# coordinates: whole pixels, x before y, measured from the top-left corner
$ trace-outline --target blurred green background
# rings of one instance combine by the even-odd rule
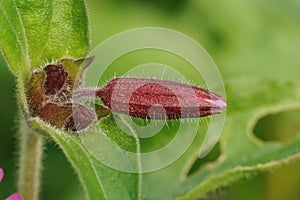
[[[109,37],[122,31],[138,27],[155,26],[173,29],[188,35],[204,46],[219,68],[225,82],[230,79],[244,77],[258,77],[280,79],[298,79],[300,75],[300,0],[294,0],[281,1],[275,0],[208,1],[192,0],[87,0],[87,6],[89,11],[92,43],[93,47]],[[0,92],[1,96],[0,111],[0,166],[5,169],[5,177],[0,186],[0,200],[17,190],[14,183],[17,176],[17,129],[16,122],[18,111],[14,93],[14,80],[1,56],[0,61]],[[296,162],[277,170],[238,182],[230,187],[222,189],[214,195],[214,199],[234,199],[277,200],[300,199],[300,162]],[[45,150],[41,200],[58,200],[84,199],[83,193],[75,174],[58,148],[53,144],[49,143]],[[253,132],[263,140],[270,141],[277,140],[284,144],[300,132],[300,111],[292,111],[266,117],[259,121]],[[230,114],[230,107],[227,113]]]

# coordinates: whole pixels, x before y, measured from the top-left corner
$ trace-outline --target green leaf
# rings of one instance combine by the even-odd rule
[[[225,127],[220,140],[221,146],[221,156],[217,162],[213,163],[209,166],[203,166],[181,183],[176,193],[177,199],[197,199],[210,193],[221,187],[227,186],[240,179],[243,179],[261,172],[269,170],[283,165],[300,157],[300,136],[296,137],[294,141],[284,146],[283,144],[272,142],[262,142],[252,134],[255,124],[262,116],[283,111],[300,108],[300,94],[299,90],[300,82],[291,80],[287,81],[279,80],[251,79],[241,78],[227,82],[226,88],[227,92],[229,105]]]
[[[141,174],[137,173],[128,173],[116,170],[103,164],[92,155],[90,151],[94,151],[91,148],[87,149],[83,143],[83,141],[91,141],[94,145],[95,151],[100,150],[110,156],[110,149],[105,149],[105,139],[113,140],[121,145],[124,150],[134,152],[139,152],[137,139],[133,137],[127,137],[116,125],[113,118],[107,118],[102,121],[98,128],[105,130],[105,133],[101,133],[94,131],[90,130],[85,133],[78,133],[85,135],[78,136],[70,133],[66,133],[55,129],[39,119],[34,118],[29,122],[33,127],[46,133],[58,144],[69,160],[78,174],[87,196],[91,200],[95,199],[99,200],[104,199],[121,199],[128,200],[141,198],[140,189],[140,178]],[[122,165],[121,157],[110,157],[110,159],[118,162]],[[131,165],[139,165],[139,159],[137,156],[135,162]]]
[[[11,69],[16,74],[20,72],[25,73],[39,67],[47,62],[64,58],[76,58],[85,57],[89,48],[89,42],[88,23],[85,6],[83,0],[74,0],[60,1],[56,0],[42,1],[22,1],[0,0],[0,45]]]

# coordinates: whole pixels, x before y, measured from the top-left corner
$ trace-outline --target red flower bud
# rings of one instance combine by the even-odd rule
[[[136,117],[147,119],[149,118],[154,119],[167,119],[190,118],[202,117],[208,115],[220,113],[221,110],[225,109],[227,105],[220,96],[205,89],[181,83],[165,80],[146,79],[136,78],[117,78],[110,81],[102,88],[96,92],[96,96],[100,98],[105,106],[109,107],[113,112],[125,114]]]

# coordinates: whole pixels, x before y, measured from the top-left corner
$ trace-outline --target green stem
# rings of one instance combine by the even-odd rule
[[[23,196],[25,200],[37,200],[39,192],[40,186],[40,175],[42,158],[43,146],[43,137],[30,128],[22,117],[20,124],[20,139],[19,172],[18,189],[19,193]]]

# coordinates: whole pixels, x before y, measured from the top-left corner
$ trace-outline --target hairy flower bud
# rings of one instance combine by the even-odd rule
[[[133,78],[117,78],[110,81],[102,88],[96,91],[96,96],[100,98],[105,106],[109,107],[112,112],[125,114],[136,117],[147,119],[149,118],[154,119],[167,119],[190,118],[202,117],[208,115],[220,113],[221,110],[225,109],[227,105],[220,96],[205,89],[181,83],[165,80]]]

